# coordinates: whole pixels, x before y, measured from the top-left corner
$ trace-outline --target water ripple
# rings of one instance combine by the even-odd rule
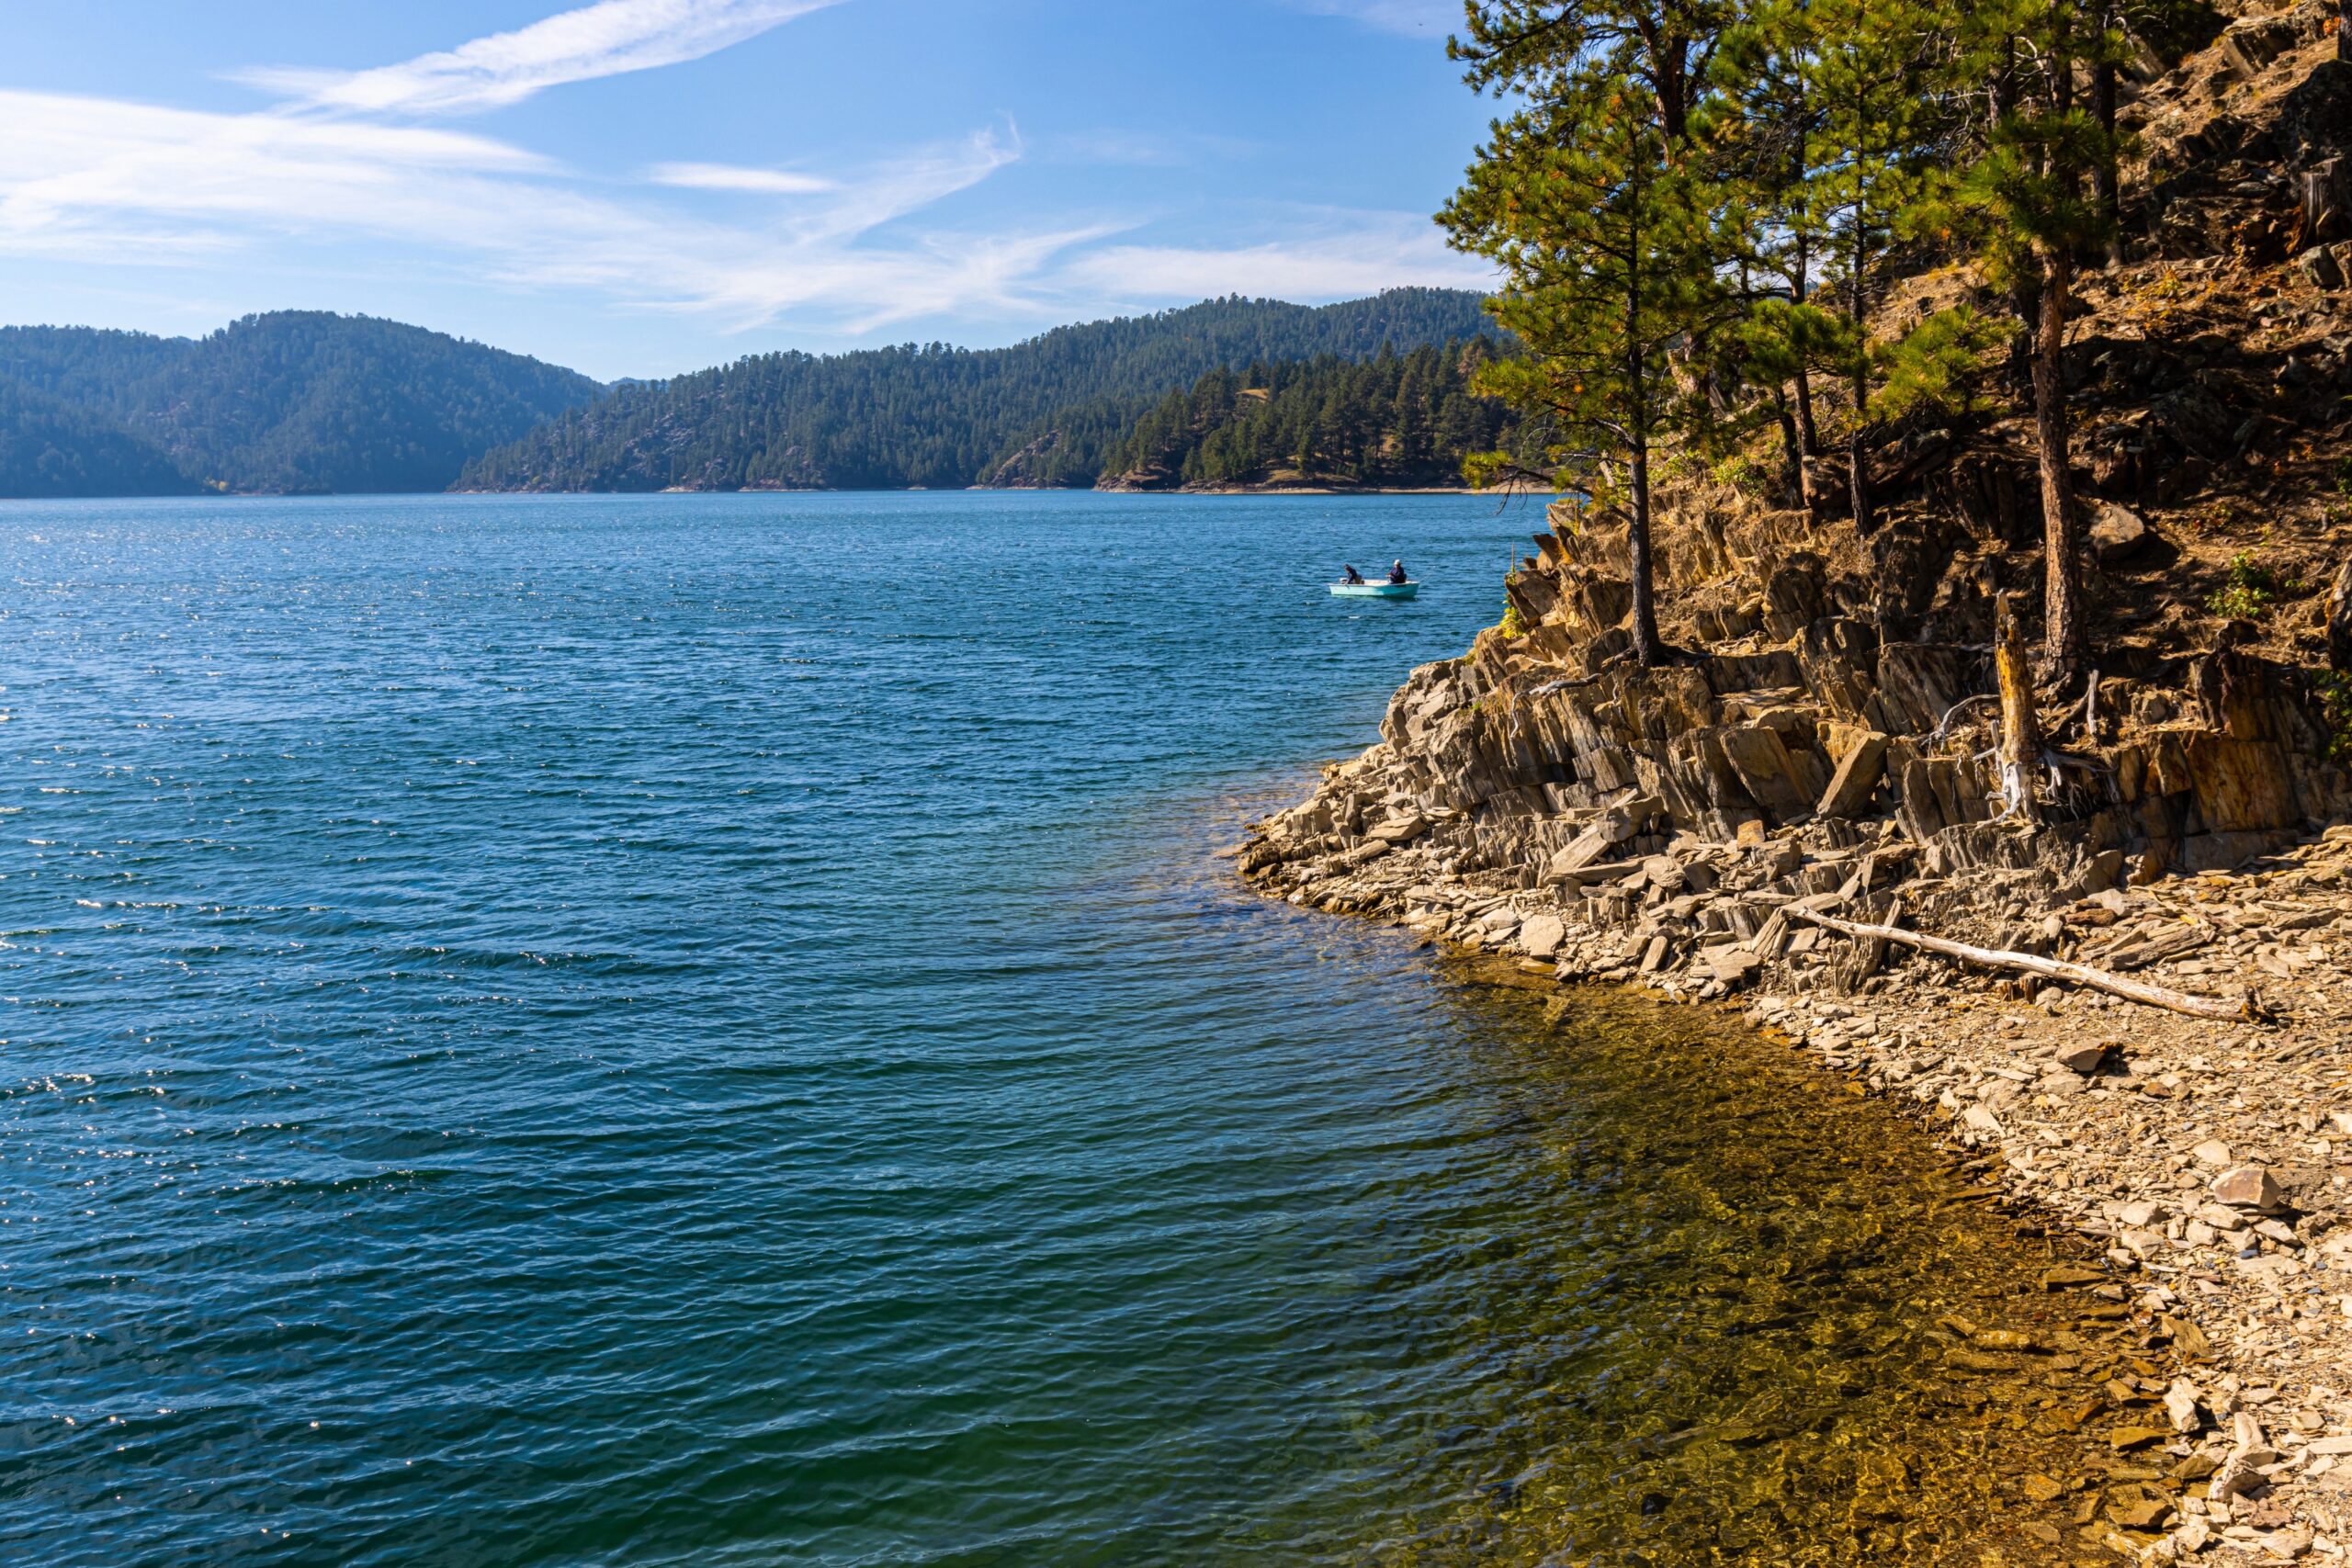
[[[1514,994],[1469,988],[1399,937],[1258,903],[1209,854],[1314,759],[1363,745],[1396,676],[1491,618],[1495,571],[1532,520],[1477,501],[969,495],[90,503],[0,510],[0,611],[11,647],[0,758],[0,1557],[51,1564],[1023,1564],[1398,1562],[1654,1561],[1768,1515],[1850,1542],[1757,1481],[1765,1458],[1698,1467],[1733,1410],[1849,1445],[1895,1428],[1926,1298],[1974,1279],[1949,1256],[1995,1244],[1898,1201],[1901,1134],[1840,1166],[1845,1134],[1771,1097],[1769,1066],[1673,1017],[1600,1018],[1557,1036]],[[1333,561],[1386,552],[1440,585],[1416,606],[1343,606],[1316,582]],[[1801,1491],[1823,1461],[1794,1448],[1769,1459]],[[1682,1498],[1657,1521],[1635,1506],[1669,1475]]]

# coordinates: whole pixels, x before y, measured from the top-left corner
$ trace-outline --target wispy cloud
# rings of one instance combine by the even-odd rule
[[[490,135],[414,124],[407,117],[504,103],[547,85],[689,58],[815,8],[827,0],[608,0],[435,56],[304,85],[300,100],[253,113],[219,113],[54,93],[0,90],[0,254],[179,268],[191,277],[311,243],[379,267],[433,268],[515,290],[580,294],[607,309],[696,315],[724,331],[746,332],[788,319],[798,331],[861,336],[906,321],[953,317],[1038,326],[1053,320],[1171,304],[1234,291],[1320,301],[1403,283],[1487,284],[1484,266],[1445,250],[1428,220],[1414,214],[1283,210],[1250,238],[1222,246],[1153,243],[1149,211],[956,222],[951,201],[1026,154],[1011,124],[824,169],[666,161],[627,179],[582,170]],[[1142,164],[1191,149],[1099,133],[1046,155]]]
[[[117,243],[198,242],[207,224],[213,243],[232,243],[234,230],[247,223],[382,229],[413,221],[420,200],[449,181],[497,177],[514,183],[552,166],[536,154],[488,138],[443,130],[258,115],[220,115],[63,95],[0,91],[0,246],[18,250],[105,250]]]
[[[835,182],[824,177],[794,171],[701,163],[669,163],[657,165],[649,173],[654,183],[680,188],[786,196],[815,194],[835,188]]]
[[[0,253],[178,261],[295,238],[372,237],[428,252],[468,254],[493,279],[520,286],[592,288],[625,305],[714,312],[734,326],[755,326],[791,308],[810,307],[872,323],[1007,302],[1014,284],[1091,228],[1012,236],[876,233],[977,183],[1018,156],[1018,143],[994,131],[918,150],[829,181],[793,176],[789,193],[804,198],[770,222],[729,225],[576,183],[560,165],[495,139],[429,129],[274,114],[223,115],[70,96],[0,91]],[[784,189],[780,171],[720,170],[723,175],[775,175],[767,188]]]
[[[1064,270],[1064,282],[1096,294],[1132,303],[1195,299],[1232,292],[1310,302],[1361,296],[1402,283],[1489,288],[1496,279],[1488,265],[1449,250],[1425,216],[1396,213],[1324,213],[1298,225],[1295,236],[1233,248],[1131,244],[1099,247],[1073,259]]]
[[[238,73],[238,79],[321,108],[360,113],[421,115],[471,113],[510,105],[552,86],[679,63],[723,50],[839,0],[601,0],[596,4],[560,13],[515,30],[479,38],[450,51],[430,53],[398,63],[352,73],[265,67]]]
[[[1464,8],[1460,0],[1288,0],[1292,5],[1312,12],[1353,19],[1379,29],[1412,37],[1441,39],[1464,28]]]
[[[1066,164],[1146,167],[1181,167],[1215,160],[1234,160],[1256,156],[1263,151],[1261,145],[1238,136],[1193,131],[1156,130],[1146,132],[1113,127],[1059,133],[1046,140],[1036,150],[1041,162]]]

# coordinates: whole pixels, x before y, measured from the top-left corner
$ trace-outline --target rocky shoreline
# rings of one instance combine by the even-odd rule
[[[1840,569],[1837,531],[1718,495],[1679,496],[1662,559],[1680,656],[1649,670],[1625,660],[1611,536],[1566,509],[1508,586],[1512,615],[1458,658],[1417,669],[1390,703],[1379,746],[1328,768],[1310,799],[1255,824],[1235,858],[1245,879],[1293,905],[1394,922],[1450,948],[1494,955],[1535,988],[1608,983],[1746,1017],[1820,1065],[1825,1092],[1883,1096],[1922,1119],[2024,1233],[2051,1242],[2058,1287],[2086,1293],[2126,1338],[2096,1350],[2005,1323],[1949,1324],[1954,1363],[2021,1376],[2103,1369],[2099,1398],[2041,1412],[2083,1441],[2079,1471],[2019,1478],[2028,1501],[2073,1505],[2077,1538],[2045,1544],[2145,1561],[2342,1561],[2352,1540],[2352,780],[2308,669],[2261,654],[2228,627],[2202,649],[2113,638],[2111,675],[2038,716],[2055,752],[2019,803],[1989,760],[1997,728],[1984,602],[2018,566],[1997,538],[1955,554],[1905,602],[1877,574]],[[1921,933],[2156,987],[2227,1015],[2201,1018],[1826,928],[1815,919]],[[1896,550],[1925,518],[1893,522],[1872,545]]]
[[[2052,1246],[2053,1287],[2090,1297],[2061,1335],[2017,1323],[1943,1322],[1951,1364],[2052,1382],[2038,1419],[2083,1441],[2078,1472],[2021,1478],[2024,1501],[2073,1504],[2077,1540],[2046,1539],[2053,1561],[2341,1561],[2352,1552],[2352,62],[2336,59],[2331,7],[2247,6],[2204,49],[2135,69],[2120,123],[2139,135],[2118,255],[2080,277],[2060,357],[2076,418],[2066,457],[2083,506],[2086,661],[2029,671],[2045,547],[2037,432],[1992,366],[1969,409],[1867,429],[1846,457],[1805,457],[1795,493],[1687,458],[1656,479],[1646,555],[1664,656],[1637,664],[1628,626],[1637,558],[1605,472],[1594,504],[1559,503],[1504,584],[1509,611],[1460,657],[1416,669],[1390,703],[1376,747],[1328,768],[1311,798],[1255,825],[1237,861],[1250,883],[1297,906],[1381,919],[1503,961],[1532,987],[1617,984],[1743,1016],[1820,1065],[1824,1092],[1881,1096],[1922,1118],[2020,1230]],[[1894,285],[1885,312],[2007,304],[1964,267],[1937,266]],[[1866,526],[1839,512],[1848,460],[1868,465]],[[2068,1407],[2060,1368],[2103,1376],[2100,1397]]]
[[[1269,860],[1262,831],[1242,852],[1246,874],[1264,891],[1296,905],[1385,918],[1454,949],[1514,956],[1521,973],[1569,987],[1595,983],[1642,987],[1668,1000],[1719,1007],[1807,1054],[1837,1091],[1890,1097],[1909,1107],[2028,1233],[2078,1237],[2100,1260],[2065,1281],[2128,1310],[2135,1354],[2108,1384],[2101,1408],[2064,1413],[2086,1436],[2081,1474],[2025,1477],[2026,1495],[2075,1494],[2082,1543],[2151,1561],[2188,1561],[2216,1547],[2266,1561],[2342,1558],[2352,1524],[2352,828],[2340,828],[2233,873],[2208,873],[2152,888],[2104,889],[2079,907],[2179,948],[2149,968],[2187,987],[2252,975],[2274,983],[2282,1021],[2220,1026],[2098,995],[1992,980],[1936,959],[1821,934],[1774,985],[1738,989],[1746,953],[1723,965],[1661,974],[1657,932],[1579,919],[1557,888],[1500,888],[1391,832],[1307,863]],[[1842,879],[1822,907],[1857,901],[1872,847],[1828,848],[1798,828],[1648,860],[1610,882],[1637,881],[1651,908],[1740,909],[1741,884],[1774,868],[1833,867]],[[1967,1325],[1954,1345],[1985,1371],[2030,1371],[2063,1353],[1997,1327]],[[1844,971],[1851,988],[1813,984]]]

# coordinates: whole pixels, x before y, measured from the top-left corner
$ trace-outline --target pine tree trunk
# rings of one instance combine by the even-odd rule
[[[1857,534],[1867,534],[1872,526],[1863,435],[1859,411],[1849,442],[1849,494]],[[1855,377],[1854,395],[1859,409],[1867,392],[1863,376],[1859,373]]]
[[[2092,179],[2096,209],[2104,230],[2104,255],[2109,268],[2119,266],[2123,263],[2120,210],[2120,171],[2112,155],[2102,155],[2093,167]],[[2092,89],[2094,111],[2101,127],[2112,135],[2116,111],[2115,68],[2103,62],[2094,68]]]
[[[1798,438],[1800,498],[1807,513],[1818,513],[1821,506],[1815,493],[1815,468],[1820,450],[1808,369],[1800,355],[1795,375],[1794,413]],[[1796,264],[1792,281],[1792,303],[1804,306],[1809,297],[1807,254],[1804,240],[1797,241]]]
[[[1794,405],[1800,457],[1800,491],[1803,506],[1810,513],[1818,513],[1821,502],[1815,493],[1815,470],[1821,448],[1814,413],[1813,399],[1808,370],[1801,366],[1796,374]]]
[[[1858,202],[1855,212],[1852,252],[1852,307],[1858,353],[1851,377],[1853,418],[1849,443],[1850,502],[1857,535],[1867,535],[1872,526],[1863,432],[1868,413],[1867,304],[1865,269],[1867,254],[1866,207]]]
[[[2347,560],[2336,575],[2328,601],[2325,631],[2331,668],[2339,672],[2352,674],[2352,560]]]
[[[2084,637],[2078,523],[2070,473],[2070,441],[2064,368],[2064,339],[2074,267],[2073,246],[2059,243],[2045,251],[2034,385],[2045,538],[2045,659],[2052,679],[2069,679],[2081,663]],[[2080,57],[2070,33],[2075,13],[2064,5],[2056,12],[2058,29],[2049,85],[2051,107],[2062,120],[2074,108],[2075,63]],[[2068,202],[2080,198],[2080,166],[2061,149],[2052,152],[2052,173]]]
[[[1669,161],[1679,155],[1688,136],[1689,83],[1687,69],[1689,40],[1672,36],[1660,41],[1653,52],[1657,71],[1653,79],[1658,105],[1660,127],[1668,141]]]
[[[1783,504],[1793,509],[1804,505],[1804,456],[1786,386],[1776,382],[1771,389],[1775,412],[1782,440],[1784,468],[1781,488]]]
[[[2110,141],[2094,165],[2092,175],[2096,209],[2105,231],[2106,265],[2112,269],[2123,262],[2120,221],[2120,172],[2112,144],[2117,115],[2117,70],[2112,62],[2103,58],[2093,64],[2090,85],[2093,117]],[[2102,33],[2112,24],[2112,6],[2103,1],[2098,11],[2097,25]]]
[[[1633,650],[1638,664],[1646,669],[1661,662],[1655,612],[1650,525],[1651,505],[1648,467],[1650,423],[1641,330],[1644,280],[1636,249],[1627,269],[1623,322],[1626,384],[1628,392],[1631,502],[1628,546],[1632,596],[1631,631]]]
[[[2039,310],[2039,292],[2030,279],[2021,276],[2011,286],[2011,306],[2020,329],[2010,340],[2007,376],[2012,388],[2029,383]],[[2004,39],[2000,63],[1993,73],[1988,86],[1995,122],[2005,120],[2016,108],[2018,97],[2015,39]]]
[[[2083,636],[2078,525],[2068,465],[2070,441],[2063,364],[2064,325],[2073,260],[2063,244],[2045,253],[2041,291],[2041,321],[2033,368],[2033,382],[2045,544],[2045,658],[2055,675],[2069,675],[2081,661]]]
[[[1631,644],[1637,663],[1647,669],[1662,662],[1655,613],[1651,548],[1651,506],[1646,441],[1636,437],[1631,455],[1631,517],[1629,525],[1629,562],[1632,583]]]

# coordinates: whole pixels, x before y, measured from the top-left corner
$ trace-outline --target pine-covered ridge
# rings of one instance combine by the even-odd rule
[[[435,491],[448,488],[469,458],[599,394],[600,384],[568,369],[435,332],[379,319],[311,310],[251,315],[198,340],[69,326],[0,328],[0,495],[15,496]]]
[[[501,491],[607,491],[1091,486],[1135,423],[1162,397],[1216,369],[1325,356],[1350,361],[1495,333],[1475,292],[1399,288],[1369,299],[1317,307],[1231,297],[1152,315],[1066,326],[1006,348],[977,350],[912,344],[827,356],[775,352],[662,382],[624,387],[594,405],[569,412],[468,466],[459,488]]]
[[[2040,650],[2038,673],[2054,693],[2097,683],[2092,517],[2195,502],[2233,505],[2237,489],[2328,527],[2324,476],[2343,452],[2339,295],[2352,254],[2352,7],[2339,0],[1473,0],[1449,49],[1472,87],[1507,102],[1440,219],[1458,248],[1490,258],[1502,276],[1492,309],[1522,347],[1480,384],[1546,421],[1540,473],[1594,497],[1593,524],[1623,532],[1626,654],[1643,667],[1680,657],[1661,632],[1654,528],[1712,475],[1879,558],[1861,581],[1883,589],[1949,556],[1938,535],[1977,492],[1992,496],[2001,528],[2039,543],[2038,593],[2001,581]],[[2191,344],[2198,317],[2233,329]],[[1921,565],[1896,570],[1885,558],[1916,548]]]
[[[96,410],[51,396],[17,381],[0,378],[0,498],[51,499],[126,495],[179,495],[199,493],[199,487],[181,471],[163,449]]]
[[[1465,457],[1510,446],[1519,434],[1520,416],[1507,405],[1475,390],[1472,378],[1496,356],[1491,340],[1482,338],[1397,352],[1387,348],[1370,360],[1350,361],[1334,355],[1211,371],[1185,390],[1170,393],[1143,415],[1106,455],[1100,487],[1125,490],[1282,488],[1351,489],[1444,488],[1461,484]]]

